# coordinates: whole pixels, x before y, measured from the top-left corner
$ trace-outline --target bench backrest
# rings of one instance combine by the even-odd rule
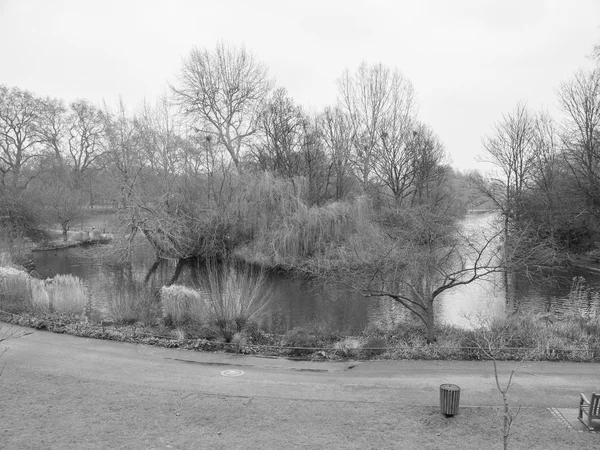
[[[600,418],[600,394],[592,394],[590,401],[590,403],[589,414],[590,418]]]

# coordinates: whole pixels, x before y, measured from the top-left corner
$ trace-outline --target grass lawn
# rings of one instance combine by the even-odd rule
[[[280,449],[285,448],[372,449],[502,449],[500,420],[490,408],[461,408],[460,414],[451,418],[442,417],[437,407],[422,407],[359,402],[292,400],[279,398],[211,395],[179,390],[175,381],[172,389],[140,388],[124,380],[117,383],[85,380],[74,376],[58,376],[41,373],[17,373],[8,367],[0,379],[0,447],[8,449],[114,449],[118,448],[139,449]],[[562,424],[545,408],[524,408],[515,423],[511,449],[587,449],[600,448],[600,435],[573,431]]]

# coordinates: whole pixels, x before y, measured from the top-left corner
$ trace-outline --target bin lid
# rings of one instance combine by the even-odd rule
[[[440,384],[440,389],[449,390],[460,390],[460,387],[454,384],[442,384],[441,386]]]

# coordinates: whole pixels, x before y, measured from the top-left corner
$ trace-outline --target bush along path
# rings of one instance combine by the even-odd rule
[[[458,346],[455,339],[444,343],[444,332],[440,343],[426,344],[424,337],[410,341],[392,338],[375,340],[379,345],[375,347],[366,347],[374,340],[363,337],[344,338],[337,340],[333,337],[319,338],[303,329],[297,328],[283,335],[270,335],[258,332],[254,338],[250,337],[232,342],[225,342],[215,339],[199,338],[189,339],[157,334],[157,329],[140,325],[123,325],[91,323],[85,318],[55,314],[36,316],[27,313],[15,314],[0,310],[0,320],[6,322],[35,329],[89,338],[111,340],[123,342],[198,351],[218,351],[244,354],[293,358],[309,360],[370,359],[478,360],[488,359],[473,339],[478,335],[466,330],[450,329],[455,333],[462,336],[464,341],[474,343],[467,346]],[[585,348],[515,347],[503,346],[498,349],[497,360],[520,360],[524,354],[536,350],[534,360],[557,361],[600,362],[600,346],[598,344]],[[506,344],[506,337],[515,338],[510,328],[505,328],[501,333],[497,332],[498,342]],[[395,340],[395,345],[389,344]]]

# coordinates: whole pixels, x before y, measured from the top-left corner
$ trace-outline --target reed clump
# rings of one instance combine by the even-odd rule
[[[109,291],[102,294],[100,300],[100,293],[96,293],[96,302],[105,312],[104,316],[111,321],[117,324],[133,324],[140,323],[146,326],[155,325],[160,318],[160,303],[154,294],[151,287],[138,281],[119,277],[112,277],[109,282],[115,287]]]
[[[164,324],[169,326],[191,328],[198,330],[202,328],[212,328],[220,338],[229,343],[236,334],[241,335],[251,323],[259,323],[266,315],[271,297],[271,291],[267,288],[265,276],[262,272],[246,267],[238,267],[231,263],[218,264],[212,263],[205,268],[204,276],[198,287],[194,289],[178,285],[166,286],[162,287],[160,293]]]
[[[340,245],[344,241],[352,241],[352,248],[375,235],[372,224],[369,220],[370,207],[366,197],[359,197],[352,202],[337,202],[322,206],[308,206],[298,199],[292,211],[287,210],[287,214],[273,214],[269,221],[257,234],[252,244],[252,253],[260,255],[272,264],[277,265],[292,262],[301,262],[307,259],[327,259],[334,256],[339,257],[338,253],[345,247]]]
[[[163,319],[165,323],[176,327],[180,326],[191,325],[201,326],[205,318],[205,302],[200,291],[179,285],[162,286],[160,293],[163,315]]]
[[[83,315],[88,301],[88,297],[85,285],[80,279],[68,274],[66,275],[57,275],[51,280],[46,281],[44,285],[48,298],[48,312],[69,315]],[[34,297],[35,303],[41,306],[45,304],[45,296],[41,295]],[[40,300],[44,298],[44,303]]]
[[[17,314],[24,312],[37,313],[55,313],[69,315],[83,315],[88,301],[87,291],[82,281],[78,278],[71,275],[56,275],[53,279],[43,280],[33,278],[25,272],[9,267],[0,267],[0,307],[5,311]]]
[[[216,328],[225,342],[230,342],[235,334],[244,332],[251,322],[260,323],[268,313],[272,294],[266,283],[266,278],[263,272],[254,270],[248,267],[237,267],[233,264],[227,263],[223,265],[209,265],[207,269],[207,277],[201,289],[204,295],[204,319],[206,324]]]

